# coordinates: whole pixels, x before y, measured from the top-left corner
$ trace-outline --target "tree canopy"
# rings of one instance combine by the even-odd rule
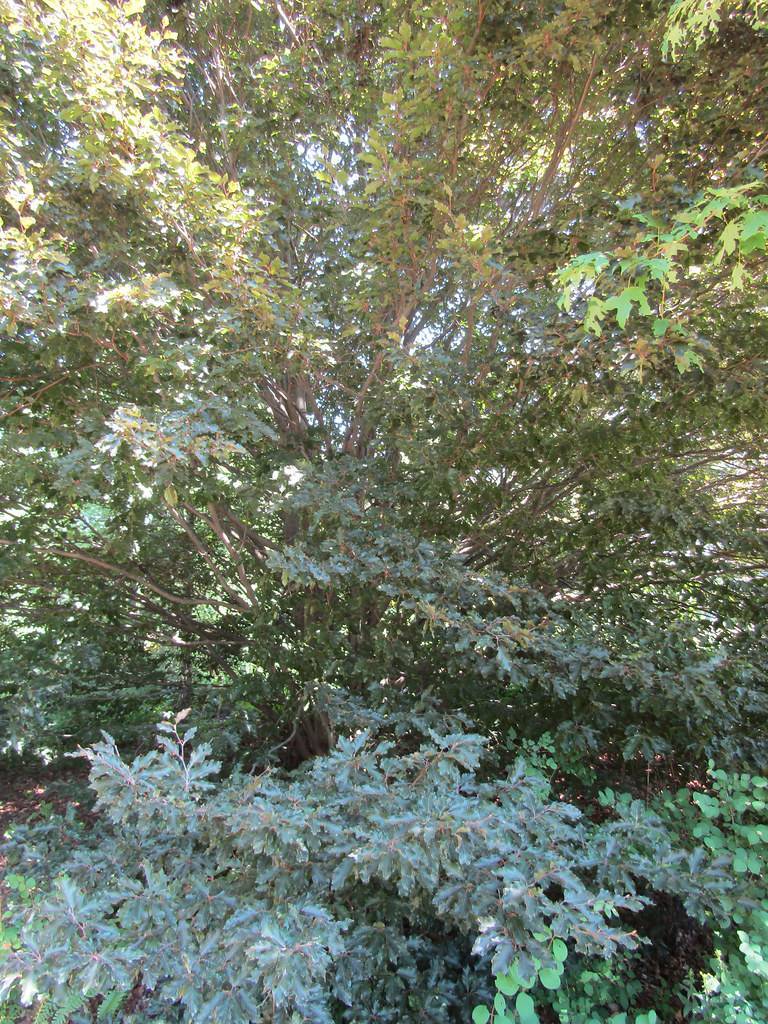
[[[401,695],[432,689],[490,725],[513,724],[532,736],[562,726],[566,743],[633,751],[762,756],[765,571],[765,245],[768,223],[762,9],[640,3],[438,5],[216,2],[171,5],[69,1],[2,4],[3,375],[2,540],[7,676],[32,733],[46,724],[40,701],[77,696],[89,714],[143,684],[155,708],[160,677],[175,678],[185,700],[210,702],[227,722],[288,735],[305,705],[388,679]]]
[[[226,766],[334,771],[334,742],[370,720],[383,730],[427,697],[450,725],[483,733],[500,768],[543,742],[563,779],[582,780],[601,763],[629,773],[663,761],[684,779],[701,778],[710,759],[723,771],[760,772],[768,761],[766,457],[768,56],[765,0],[484,0],[413,3],[400,0],[0,0],[0,691],[5,696],[0,741],[6,757],[50,757],[97,738],[102,726],[136,752],[146,748],[148,723],[185,707]]]

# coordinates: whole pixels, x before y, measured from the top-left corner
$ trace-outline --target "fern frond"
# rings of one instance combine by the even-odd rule
[[[67,1024],[72,1015],[78,1011],[84,1004],[85,1000],[81,993],[73,992],[67,995],[62,1002],[55,1005],[55,1011],[50,1021],[50,1024]]]
[[[97,1016],[97,1023],[101,1024],[113,1018],[122,1005],[127,996],[127,992],[116,989],[114,989],[105,995],[98,1009]]]
[[[55,1008],[55,1003],[49,998],[44,998],[41,1002],[34,1018],[34,1024],[49,1024]]]

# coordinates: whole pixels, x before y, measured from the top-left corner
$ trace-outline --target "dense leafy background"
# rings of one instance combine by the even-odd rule
[[[568,941],[567,975],[596,990],[545,1010],[572,1022],[625,1012],[600,964],[607,945],[580,946],[591,892],[608,916],[629,899],[615,934],[637,932],[641,903],[673,899],[721,944],[714,1009],[693,959],[688,997],[676,987],[668,1013],[763,1013],[749,985],[764,976],[753,951],[742,983],[725,938],[730,922],[761,948],[760,832],[741,833],[695,885],[698,858],[717,854],[706,824],[722,813],[733,828],[764,829],[756,780],[768,762],[766,462],[768,52],[765,3],[581,1],[412,4],[395,0],[198,1],[0,0],[0,495],[0,745],[8,765],[52,759],[108,729],[129,760],[151,748],[153,723],[185,708],[232,780],[194,806],[175,790],[136,824],[118,791],[125,772],[111,741],[93,758],[111,766],[115,788],[99,794],[117,829],[71,864],[51,847],[49,862],[72,877],[91,869],[90,890],[54,888],[10,945],[42,950],[43,974],[24,967],[29,984],[63,999],[76,978],[74,1012],[109,991],[133,1008],[152,990],[157,1014],[181,1000],[189,1014],[232,1019],[441,1020],[487,986],[492,913],[481,899],[488,857],[510,862],[508,843],[571,874],[531,889],[512,941],[522,979],[562,970],[541,943]],[[283,983],[262,972],[234,1009],[219,999],[223,968],[189,968],[203,987],[181,993],[172,973],[148,977],[156,949],[125,936],[148,925],[127,897],[145,883],[167,909],[147,908],[166,929],[189,913],[216,944],[181,881],[189,871],[233,912],[270,856],[275,873],[251,912],[288,914],[286,935],[307,927],[301,901],[316,901],[324,929],[307,977]],[[407,859],[410,838],[388,831],[394,818],[450,815],[452,836],[486,803],[494,826],[466,856],[427,848],[413,908],[402,865],[384,871],[383,842]],[[243,860],[231,847],[249,786],[239,774],[271,767],[268,802],[287,802],[278,842],[305,828],[306,862],[255,847]],[[61,919],[74,898],[91,908],[104,971],[59,956]],[[324,988],[328,963],[373,954],[381,924],[394,951],[370,991]],[[543,814],[537,839],[520,838],[502,822],[519,797],[506,772],[520,760],[553,791],[530,784]],[[426,692],[437,723],[423,741],[477,749],[445,775],[418,768],[417,711]],[[358,904],[328,879],[353,849],[378,863]],[[460,910],[440,896],[458,862],[479,895]],[[135,768],[171,783],[174,743]],[[686,794],[708,795],[719,784],[731,795],[692,821]],[[386,986],[387,966],[414,956],[424,974]],[[644,797],[643,806],[594,800],[606,784]],[[337,777],[360,743],[370,780]],[[147,843],[144,882],[125,822]],[[662,876],[649,851],[655,842],[678,865]],[[618,834],[629,808],[647,846]],[[373,723],[393,749],[351,738]],[[523,1024],[536,1011],[518,984]],[[488,891],[509,892],[501,865]],[[742,878],[730,896],[724,876]]]

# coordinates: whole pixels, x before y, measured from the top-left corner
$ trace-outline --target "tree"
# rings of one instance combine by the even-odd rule
[[[472,4],[206,2],[174,5],[68,0],[56,5],[2,2],[3,326],[3,601],[10,641],[70,634],[107,651],[131,651],[152,678],[161,648],[174,653],[192,703],[215,702],[217,717],[297,759],[328,747],[328,710],[383,679],[405,705],[426,686],[488,727],[536,736],[555,731],[561,748],[764,759],[765,649],[764,287],[768,200],[763,182],[765,47],[760,23],[722,6],[716,32],[683,5],[671,23],[665,7],[649,3]],[[700,50],[684,44],[681,25],[701,34]]]
[[[87,832],[71,810],[16,829],[9,844],[11,915],[0,931],[0,992],[42,1002],[39,1023],[130,1018],[272,1024],[454,1021],[569,1020],[653,1024],[662,996],[670,1019],[764,1021],[768,967],[765,792],[766,732],[766,241],[768,226],[765,2],[592,0],[411,4],[400,0],[0,1],[0,214],[2,666],[5,752],[56,754],[108,724],[111,734],[85,751],[98,804]],[[696,919],[705,951],[675,970],[655,930]],[[646,954],[663,959],[671,996],[647,986]],[[145,722],[160,718],[159,749],[147,750]],[[665,755],[665,781],[652,787],[653,766]]]

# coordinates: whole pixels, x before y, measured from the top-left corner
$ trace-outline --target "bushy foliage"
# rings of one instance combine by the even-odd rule
[[[766,917],[768,894],[764,876],[767,778],[711,769],[711,789],[687,788],[649,804],[607,790],[600,794],[601,803],[611,811],[608,822],[594,829],[590,841],[609,885],[637,882],[656,899],[670,893],[707,930],[709,955],[674,986],[656,986],[649,991],[644,975],[644,953],[655,936],[639,933],[641,946],[615,957],[572,956],[568,945],[553,946],[554,965],[535,956],[522,972],[518,960],[495,980],[497,991],[492,1004],[479,1004],[473,1013],[474,1024],[538,1021],[537,1010],[566,1024],[649,1024],[678,1018],[704,1022],[723,1021],[762,1024],[768,1019],[766,1000]]]
[[[38,993],[55,1000],[74,990],[85,996],[143,986],[150,1006],[165,1014],[180,1006],[189,1020],[460,1021],[487,987],[490,971],[502,975],[514,960],[526,977],[536,962],[557,969],[566,942],[576,954],[610,956],[637,943],[616,918],[618,911],[643,905],[628,872],[611,872],[602,860],[594,830],[575,807],[555,798],[545,778],[520,763],[499,779],[484,782],[477,772],[486,747],[481,736],[464,731],[447,732],[433,713],[406,723],[393,716],[388,727],[401,730],[399,753],[392,738],[360,731],[292,776],[275,771],[213,783],[217,768],[205,744],[192,747],[193,728],[182,734],[172,722],[161,726],[158,750],[126,763],[110,737],[85,752],[103,821],[91,835],[76,831],[72,820],[16,831],[12,848],[24,871],[37,877],[39,890],[22,918],[18,946],[4,961],[5,991],[19,981],[28,1000]]]
[[[733,774],[711,769],[711,789],[705,792],[682,791],[667,801],[667,808],[682,843],[691,847],[695,843],[706,852],[704,861],[708,876],[706,893],[715,934],[716,954],[703,981],[703,990],[691,995],[691,1009],[696,1020],[734,1024],[760,1024],[768,1019],[768,883],[765,876],[768,859],[768,779],[746,773]]]
[[[765,0],[566,0],[386,0],[0,0],[0,756],[51,759],[78,742],[86,746],[99,815],[87,830],[72,812],[16,829],[8,850],[16,871],[1,960],[6,991],[40,1003],[41,1024],[103,1017],[353,1024],[465,1020],[653,1023],[653,1015],[756,1022],[766,1012],[765,827],[762,772],[768,761],[766,380],[768,227]],[[711,944],[665,994],[642,975],[655,899],[696,920]],[[179,708],[193,708],[200,746],[181,727]],[[150,749],[146,724],[164,717],[158,749]]]
[[[85,751],[101,820],[86,832],[72,816],[16,830],[8,849],[24,891],[2,967],[4,992],[20,987],[24,1001],[82,999],[142,990],[143,1013],[203,1021],[459,1021],[489,998],[495,975],[497,1021],[503,1022],[505,997],[523,1022],[536,1020],[537,1008],[552,1006],[562,1021],[584,1020],[620,1020],[603,1008],[618,998],[633,1007],[632,959],[645,941],[629,923],[655,889],[682,895],[686,908],[717,929],[719,958],[708,983],[718,996],[698,997],[697,1020],[728,1010],[732,1020],[760,1020],[764,999],[766,894],[761,872],[765,843],[764,778],[715,773],[715,795],[686,791],[657,810],[631,798],[602,794],[611,815],[599,825],[556,796],[540,769],[520,761],[498,779],[480,771],[488,756],[484,739],[424,707],[419,715],[387,715],[387,725],[354,732],[327,755],[290,774],[276,769],[215,783],[218,765],[178,720],[160,725],[158,749],[127,763],[110,737]]]

